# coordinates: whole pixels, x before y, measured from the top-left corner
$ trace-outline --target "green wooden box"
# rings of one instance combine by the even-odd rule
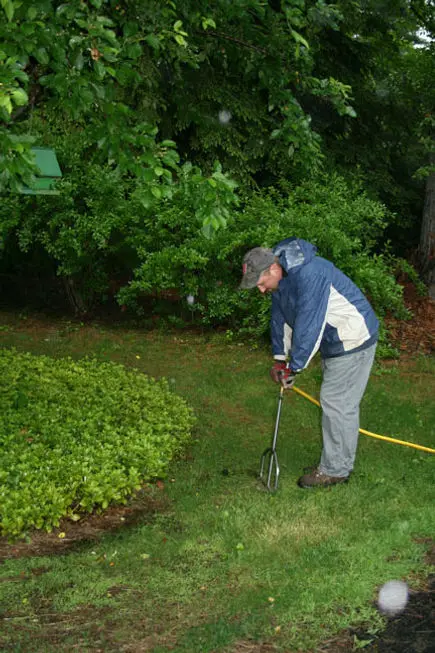
[[[52,149],[39,147],[30,148],[34,154],[38,171],[32,186],[21,185],[20,193],[27,194],[49,194],[54,195],[60,193],[55,188],[56,181],[63,176],[54,150]]]

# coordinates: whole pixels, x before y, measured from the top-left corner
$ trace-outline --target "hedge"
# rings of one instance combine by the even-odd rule
[[[0,400],[0,534],[17,537],[32,528],[52,530],[64,515],[78,521],[81,513],[105,508],[112,502],[124,502],[145,481],[163,475],[171,458],[184,447],[190,438],[194,419],[193,413],[184,400],[172,393],[165,380],[157,380],[114,363],[100,363],[93,359],[76,361],[23,354],[13,350],[2,350],[0,354],[0,373],[3,387]]]

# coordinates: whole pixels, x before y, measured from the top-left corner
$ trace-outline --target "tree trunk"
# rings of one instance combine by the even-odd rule
[[[419,249],[419,259],[421,270],[424,280],[428,286],[429,296],[435,300],[435,172],[431,172],[433,173],[428,177],[426,182],[425,199]],[[435,165],[435,154],[431,158],[431,163]]]
[[[88,313],[88,309],[82,297],[73,280],[71,276],[62,277],[64,287],[68,301],[76,316],[84,317]]]

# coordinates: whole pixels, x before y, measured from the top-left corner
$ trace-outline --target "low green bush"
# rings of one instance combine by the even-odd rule
[[[13,350],[2,350],[0,354],[0,373],[3,385],[0,403],[0,534],[18,536],[32,528],[51,530],[64,515],[77,520],[82,512],[106,507],[112,502],[124,502],[144,481],[164,474],[169,461],[189,440],[194,418],[192,411],[182,399],[171,392],[165,380],[157,381],[135,370],[128,370],[121,365],[86,359],[76,362],[70,359],[56,359],[19,353]]]

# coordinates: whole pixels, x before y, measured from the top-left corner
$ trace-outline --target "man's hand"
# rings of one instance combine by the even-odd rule
[[[272,379],[275,383],[281,383],[281,374],[286,371],[287,367],[286,363],[283,361],[276,361],[273,366],[270,370],[270,375]]]
[[[287,366],[285,362],[281,361],[276,361],[270,371],[270,375],[272,379],[275,383],[280,383],[284,389],[289,389],[293,386],[296,376]]]
[[[283,388],[287,390],[291,389],[295,382],[296,376],[290,369],[286,369],[285,371],[281,373],[281,376],[280,381]]]

